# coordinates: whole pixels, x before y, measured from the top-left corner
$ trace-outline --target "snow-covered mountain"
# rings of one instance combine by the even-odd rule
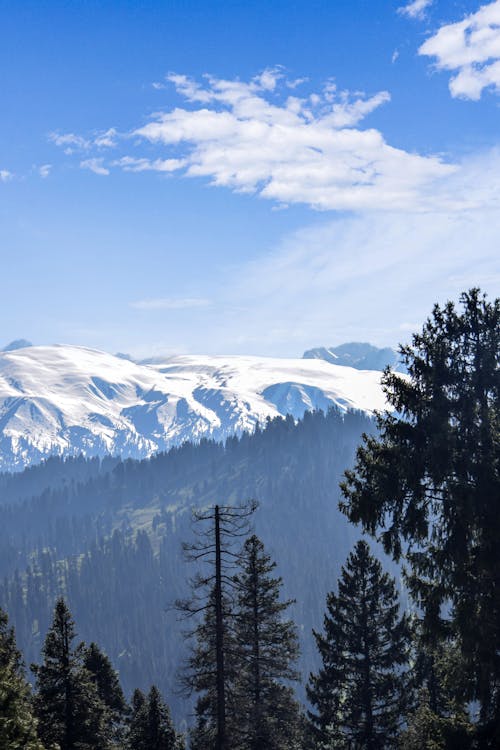
[[[394,371],[404,371],[405,369],[400,360],[399,353],[390,347],[380,348],[376,347],[368,343],[354,342],[350,342],[334,347],[317,347],[304,352],[303,359],[320,359],[334,364],[347,366],[362,370],[378,370],[382,371],[386,366],[390,366]]]
[[[239,356],[177,356],[147,364],[81,347],[61,345],[57,346],[31,346],[0,352],[0,470],[20,469],[49,455],[82,453],[89,455],[118,454],[125,457],[143,457],[185,441],[209,437],[218,439],[253,428],[268,417],[290,414],[298,419],[306,410],[324,409],[334,404],[341,409],[355,409],[370,413],[386,405],[380,385],[380,373],[334,365],[319,359],[280,359]]]

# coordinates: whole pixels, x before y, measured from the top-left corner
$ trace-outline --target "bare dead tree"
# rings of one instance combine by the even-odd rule
[[[250,530],[251,518],[257,507],[255,500],[235,506],[216,505],[206,510],[194,512],[194,531],[196,538],[195,543],[184,543],[183,548],[187,561],[196,563],[203,569],[190,579],[192,595],[188,600],[177,601],[177,608],[185,619],[204,614],[204,621],[194,626],[189,633],[198,643],[205,641],[207,652],[201,652],[194,647],[181,679],[184,688],[188,693],[204,691],[215,696],[215,750],[228,750],[226,712],[228,634],[231,627],[231,606],[235,585],[234,572],[241,558],[242,540],[247,537]],[[215,656],[213,667],[210,651],[213,642]]]

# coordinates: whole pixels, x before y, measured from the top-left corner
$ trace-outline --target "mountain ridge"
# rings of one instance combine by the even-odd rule
[[[386,406],[380,383],[380,373],[331,364],[322,360],[285,359],[231,355],[178,355],[142,364],[90,348],[66,345],[25,347],[0,353],[0,470],[17,470],[51,455],[119,455],[123,457],[143,458],[188,440],[197,441],[204,437],[221,440],[230,435],[253,430],[270,418],[290,414],[296,419],[302,417],[305,411],[335,407],[342,411],[357,410],[370,414]]]
[[[333,347],[317,347],[304,351],[303,359],[320,359],[336,365],[353,367],[354,369],[383,371],[388,366],[395,371],[402,372],[406,371],[398,352],[390,347],[380,348],[366,342],[349,342]]]

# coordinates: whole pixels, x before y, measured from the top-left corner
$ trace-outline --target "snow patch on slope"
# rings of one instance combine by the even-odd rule
[[[18,469],[49,455],[82,454],[89,455],[118,454],[124,457],[145,457],[187,440],[198,440],[203,437],[222,439],[231,434],[252,430],[268,418],[288,414],[299,419],[307,409],[326,409],[333,404],[342,410],[355,409],[370,413],[386,406],[380,383],[380,373],[333,365],[322,360],[287,359],[235,356],[177,356],[147,364],[141,364],[102,352],[82,347],[60,345],[24,348],[0,353],[0,470]]]

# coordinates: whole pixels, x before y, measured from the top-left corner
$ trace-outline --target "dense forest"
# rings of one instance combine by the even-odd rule
[[[172,711],[176,719],[187,718],[186,703],[177,693],[177,670],[183,658],[182,626],[173,606],[176,599],[185,596],[190,572],[183,559],[182,544],[193,537],[192,509],[239,502],[250,498],[258,501],[259,508],[254,517],[254,528],[278,561],[288,597],[297,601],[292,611],[299,628],[302,651],[300,666],[304,679],[317,658],[309,633],[321,623],[323,601],[358,533],[338,510],[339,484],[344,470],[351,465],[362,433],[374,431],[374,422],[363,414],[347,413],[307,413],[303,420],[277,419],[253,434],[229,439],[224,445],[208,441],[184,446],[142,461],[107,459],[55,458],[19,474],[2,476],[3,501],[0,507],[0,605],[6,609],[16,629],[18,641],[28,662],[37,661],[56,598],[64,594],[84,640],[98,640],[118,669],[127,695],[136,687],[146,689],[153,683],[170,698]]]
[[[386,371],[382,380],[393,411],[379,414],[375,423],[360,414],[307,414],[297,425],[290,419],[271,421],[264,430],[219,444],[188,445],[147,461],[53,461],[35,469],[42,493],[32,496],[32,476],[2,477],[5,497],[0,511],[5,575],[0,594],[0,738],[6,750],[23,747],[35,750],[179,750],[187,743],[191,750],[490,750],[500,747],[500,514],[500,300],[491,303],[475,289],[462,296],[462,308],[436,306],[423,328],[401,352],[408,377]],[[30,687],[15,637],[31,667],[33,683]]]

